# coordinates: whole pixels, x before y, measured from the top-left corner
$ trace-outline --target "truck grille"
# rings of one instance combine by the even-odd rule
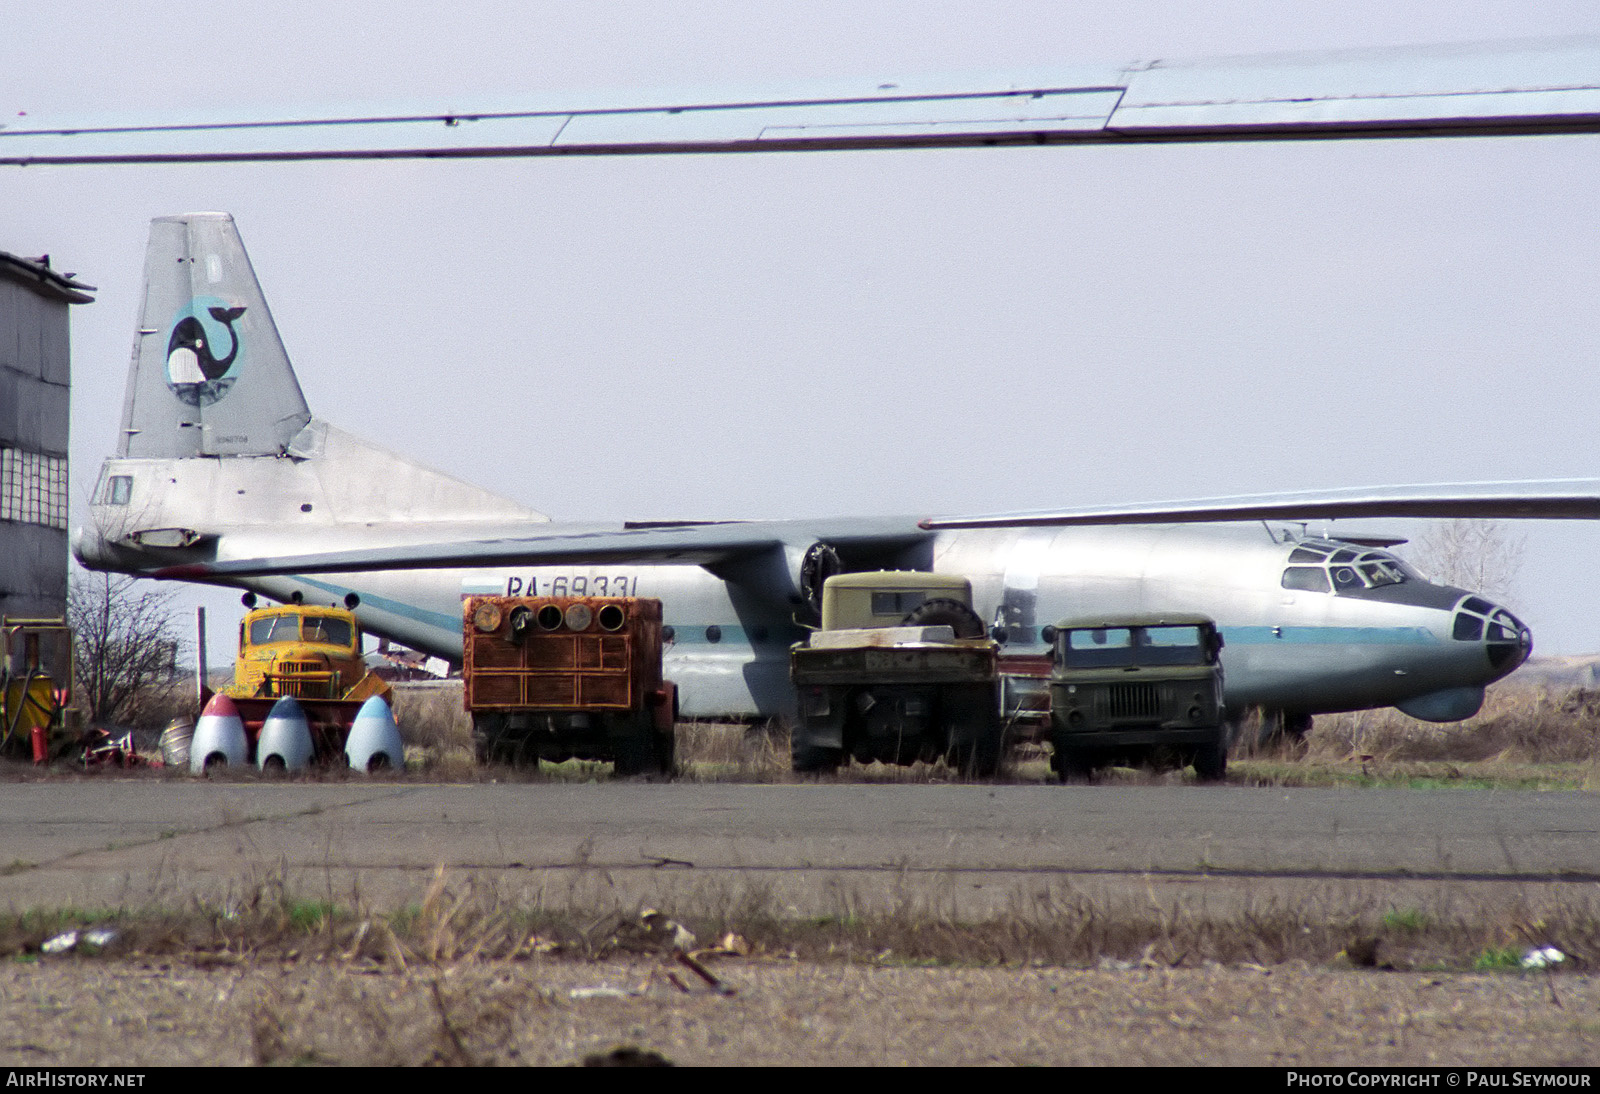
[[[1128,718],[1159,718],[1161,710],[1157,684],[1114,684],[1107,688],[1105,697],[1107,717],[1115,719]]]
[[[291,696],[297,698],[335,698],[336,677],[321,661],[282,661],[277,664],[275,672],[268,673],[266,677],[266,691],[269,696]]]

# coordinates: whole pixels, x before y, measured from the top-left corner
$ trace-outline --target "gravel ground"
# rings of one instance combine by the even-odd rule
[[[228,965],[75,958],[7,963],[0,975],[0,1063],[10,1065],[337,1064],[571,1064],[626,1044],[654,1051],[678,1064],[1049,1064],[1600,1065],[1600,977],[1586,974],[1476,974],[1357,971],[1306,966],[1100,969],[913,968],[778,960],[725,960],[714,967],[734,994],[718,995],[683,968],[644,958],[607,962],[539,959],[393,971],[369,962]]]

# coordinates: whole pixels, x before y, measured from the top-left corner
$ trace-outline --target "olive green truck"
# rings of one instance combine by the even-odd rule
[[[1111,615],[1066,621],[1048,630],[1053,647],[1050,683],[1051,735],[1054,769],[1063,781],[1091,777],[1097,769],[1116,764],[1174,763],[1180,766],[1192,764],[1202,781],[1224,779],[1229,739],[1222,699],[1223,679],[1219,656],[1224,642],[1211,619],[1198,614]]]
[[[972,608],[971,585],[966,578],[922,572],[884,571],[835,575],[827,579],[822,590],[821,628],[791,649],[791,676],[798,692],[799,718],[793,734],[792,765],[798,772],[830,772],[851,755],[859,761],[901,764],[942,759],[968,774],[987,778],[998,770],[1004,741],[999,705],[998,647]]]

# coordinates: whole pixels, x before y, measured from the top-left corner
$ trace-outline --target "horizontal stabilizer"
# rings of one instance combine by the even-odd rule
[[[1252,520],[1300,520],[1353,518],[1600,519],[1600,478],[1354,488],[1252,495],[980,515],[927,518],[919,526],[929,530],[970,528],[1208,522]]]

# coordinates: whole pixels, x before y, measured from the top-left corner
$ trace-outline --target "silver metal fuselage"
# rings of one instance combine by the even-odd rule
[[[1402,704],[1426,696],[1477,689],[1511,671],[1527,654],[1494,658],[1484,641],[1453,638],[1455,609],[1470,594],[1415,579],[1356,595],[1290,590],[1282,585],[1292,537],[1263,525],[1169,524],[1089,527],[949,530],[925,534],[912,563],[968,577],[979,614],[1005,632],[1007,654],[1045,654],[1040,628],[1068,617],[1104,612],[1184,611],[1214,617],[1223,633],[1226,700],[1232,711],[1258,706],[1302,715]],[[341,602],[352,592],[361,599],[356,612],[368,630],[454,662],[462,656],[461,596],[473,592],[649,596],[660,598],[673,637],[666,652],[666,674],[678,684],[685,717],[771,717],[793,712],[787,651],[804,634],[791,605],[753,585],[718,577],[700,565],[607,563],[552,566],[401,570],[239,578],[222,581],[283,601],[298,593],[308,602]],[[339,496],[345,477],[377,483],[405,469],[318,467],[314,493],[288,485],[298,472],[287,459],[109,459],[94,497],[93,526],[78,533],[79,558],[97,568],[147,572],[175,558],[170,547],[145,544],[139,530],[188,529],[209,538],[218,561],[473,539],[616,530],[614,525],[581,526],[499,516],[427,519],[424,506],[400,519]],[[916,533],[915,518],[862,518],[863,529]],[[109,505],[106,481],[116,475],[133,480],[127,502]],[[812,539],[807,521],[794,521],[794,541]]]

